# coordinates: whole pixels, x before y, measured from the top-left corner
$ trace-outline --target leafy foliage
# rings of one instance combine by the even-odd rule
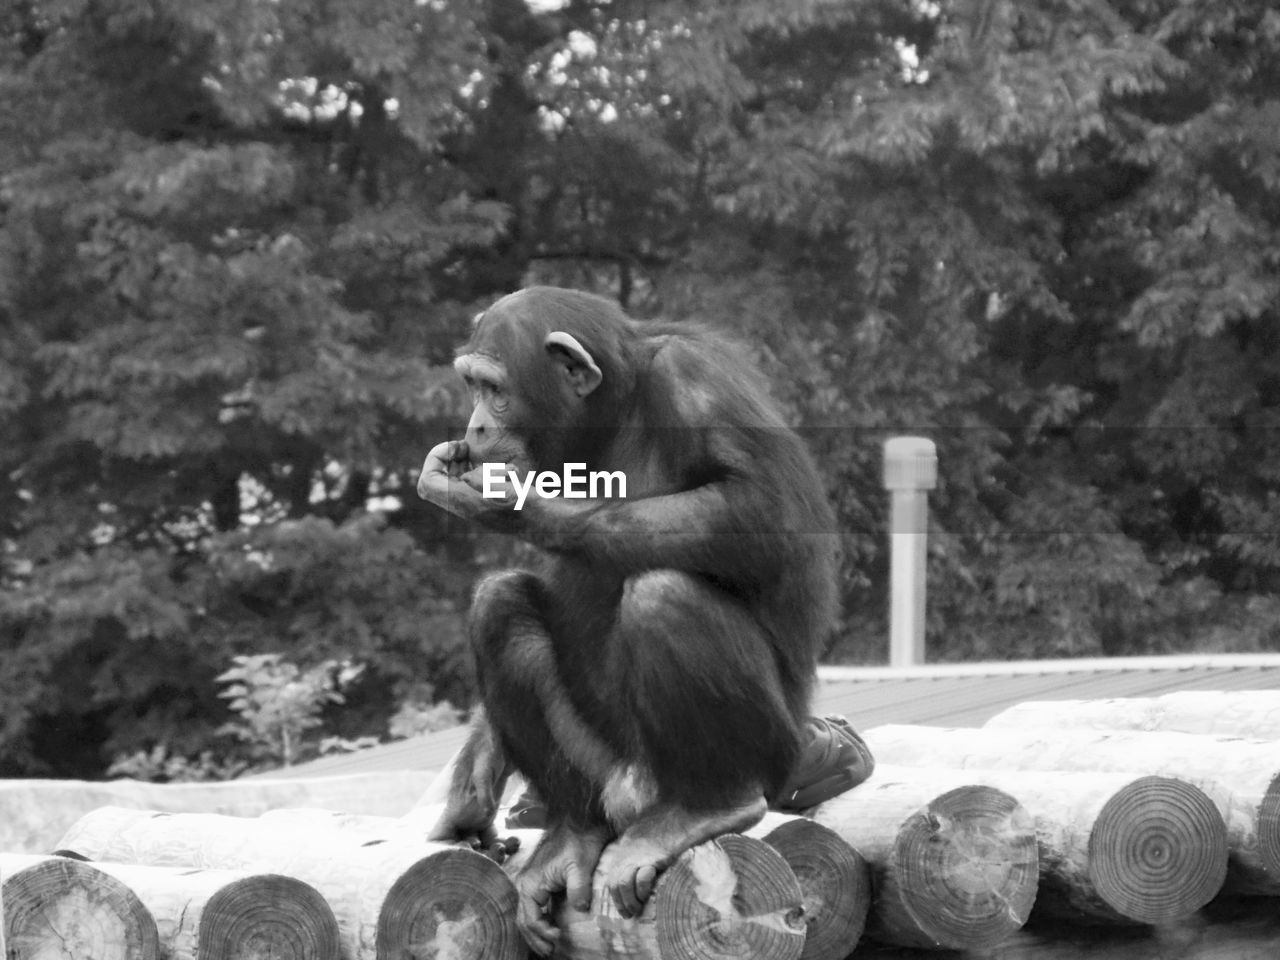
[[[322,725],[319,715],[324,705],[344,703],[343,689],[358,677],[364,666],[328,659],[304,671],[277,653],[235,656],[233,666],[214,678],[226,688],[218,695],[227,700],[237,719],[226,724],[217,732],[231,734],[250,745],[257,754],[290,767],[301,756],[302,739],[306,731]]]
[[[140,750],[128,755],[119,757],[106,769],[106,776],[110,778],[122,777],[141,781],[166,783],[220,781],[231,779],[246,771],[247,763],[240,759],[216,757],[213,749],[204,750],[194,759],[171,754],[165,744],[159,743],[149,750]]]
[[[336,738],[381,735],[442,699],[466,702],[460,612],[474,576],[512,552],[419,506],[410,493],[420,456],[461,414],[447,363],[471,316],[496,295],[531,281],[562,282],[615,295],[636,315],[704,316],[748,337],[829,476],[846,540],[846,615],[831,655],[856,662],[882,659],[886,571],[879,442],[897,432],[925,433],[940,445],[943,484],[933,498],[930,651],[945,658],[1279,648],[1280,558],[1280,269],[1280,16],[1261,0],[884,0],[463,2],[199,0],[23,0],[0,9],[0,646],[0,774],[95,774],[114,756],[198,757],[230,717],[215,682],[231,658],[278,654],[304,672],[332,660],[369,666],[321,719]]]

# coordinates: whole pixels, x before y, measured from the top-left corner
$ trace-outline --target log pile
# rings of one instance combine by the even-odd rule
[[[11,957],[69,960],[121,957],[191,960],[269,956],[276,960],[310,960],[337,955],[338,927],[332,910],[316,890],[290,876],[87,862],[63,857],[0,853],[0,867]]]
[[[1228,887],[1236,893],[1280,895],[1280,743],[1170,732],[1071,729],[1062,727],[1003,728],[943,728],[888,725],[867,731],[865,736],[876,756],[888,763],[1033,771],[1134,772],[1177,778],[1200,788],[1217,805],[1226,826],[1229,851]]]
[[[731,960],[754,957],[800,960],[806,941],[801,889],[783,858],[765,842],[745,836],[727,835],[690,849],[660,877],[653,895],[638,918],[622,919],[597,874],[590,911],[584,914],[562,905],[556,920],[561,932],[555,956],[570,960]]]
[[[214,960],[220,958],[268,956],[275,960],[304,960],[337,955],[339,934],[335,914],[317,890],[295,878],[277,874],[94,862],[92,868],[114,878],[133,892],[155,920],[162,956],[169,960]]]
[[[1280,692],[1019,704],[980,730],[889,726],[863,731],[878,765],[868,781],[802,816],[772,814],[745,835],[721,837],[688,851],[663,876],[641,916],[619,917],[598,876],[591,911],[582,914],[559,903],[557,956],[574,960],[918,960],[949,955],[971,960],[1236,960],[1280,956],[1280,926],[1273,906],[1280,895]],[[4,956],[26,960],[279,958],[283,960],[370,960],[389,957],[522,960],[527,954],[515,926],[514,874],[539,842],[540,831],[517,830],[522,848],[502,867],[464,845],[429,843],[422,838],[439,811],[431,793],[404,817],[279,808],[252,816],[160,812],[104,806],[81,817],[46,856],[0,855]],[[1239,891],[1270,899],[1242,901]]]
[[[295,823],[289,815],[243,818],[209,814],[170,814],[106,807],[82,817],[59,842],[57,853],[89,860],[209,869],[259,870],[291,876],[317,889],[336,915],[343,960],[370,960],[419,954],[516,960],[522,949],[514,924],[515,892],[508,878],[494,862],[462,846],[429,843],[393,829],[381,837],[322,830],[312,811],[299,811]]]
[[[939,789],[979,783],[1017,797],[1033,819],[1039,858],[1038,910],[1103,922],[1157,924],[1174,921],[1197,911],[1218,894],[1227,870],[1227,835],[1220,813],[1205,794],[1193,785],[1171,778],[1119,773],[1033,772],[897,766],[882,761],[869,782],[876,786],[907,783]],[[912,757],[897,752],[894,759],[904,763]],[[836,802],[844,805],[855,799],[852,794]]]

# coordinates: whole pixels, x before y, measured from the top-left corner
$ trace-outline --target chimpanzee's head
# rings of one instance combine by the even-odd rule
[[[453,364],[468,386],[474,404],[466,435],[472,463],[504,462],[521,469],[559,470],[567,460],[589,461],[594,450],[613,433],[635,381],[634,324],[615,303],[587,293],[552,287],[529,287],[506,296],[478,316],[470,339]]]

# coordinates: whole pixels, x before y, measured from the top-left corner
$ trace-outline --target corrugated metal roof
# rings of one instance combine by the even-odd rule
[[[1152,696],[1179,690],[1225,690],[1280,689],[1280,655],[1251,654],[939,665],[904,668],[822,668],[813,706],[814,714],[843,713],[858,730],[890,722],[947,726],[979,726],[1000,710],[1026,700],[1082,699]],[[262,777],[343,775],[404,769],[440,769],[464,741],[466,727],[457,728],[258,775]]]
[[[1165,664],[1156,659],[1140,666],[1111,667],[1104,661],[1090,661],[1071,671],[1036,672],[1035,663],[1025,664],[1025,672],[996,671],[953,674],[932,672],[923,667],[919,676],[908,677],[897,674],[877,679],[872,669],[823,682],[815,696],[814,713],[843,713],[856,728],[863,729],[886,723],[907,723],[946,726],[979,726],[1000,711],[1021,701],[1153,696],[1179,690],[1211,690],[1280,689],[1280,656],[1266,666],[1255,661],[1234,665],[1226,664],[1221,657],[1202,664],[1188,665],[1183,658]]]

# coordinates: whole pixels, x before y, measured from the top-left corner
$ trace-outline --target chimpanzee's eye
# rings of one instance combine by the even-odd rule
[[[498,385],[488,382],[481,382],[479,386],[483,397],[494,412],[500,413],[506,410],[509,400],[508,396]]]

